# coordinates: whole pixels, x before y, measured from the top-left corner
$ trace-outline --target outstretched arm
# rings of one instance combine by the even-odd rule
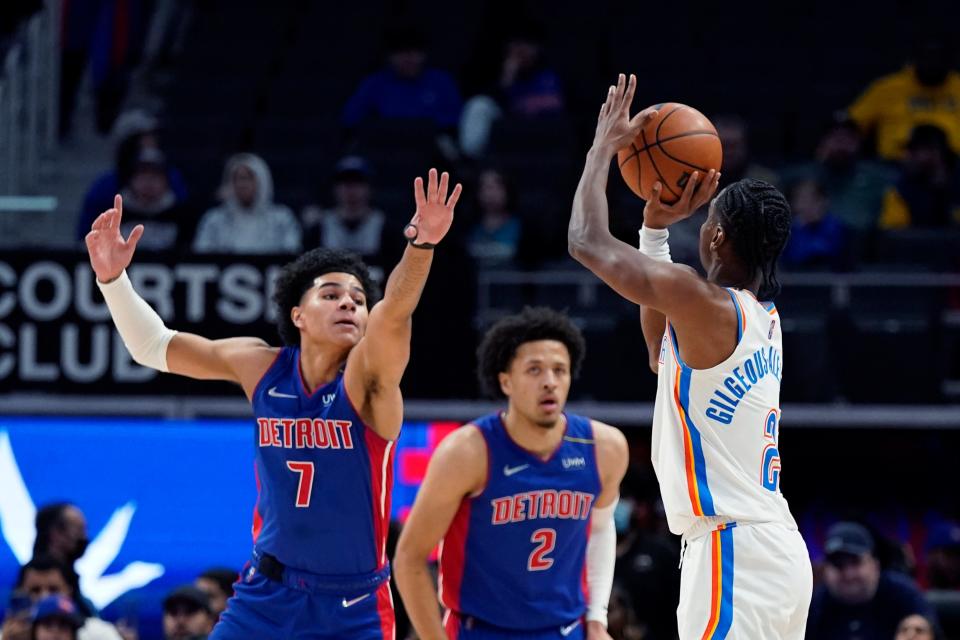
[[[714,288],[690,270],[681,266],[654,260],[614,237],[610,232],[606,189],[610,163],[617,150],[628,144],[655,113],[652,109],[644,110],[630,119],[629,110],[637,80],[631,74],[629,84],[621,73],[617,86],[610,88],[606,101],[601,109],[596,133],[575,197],[568,232],[568,247],[571,255],[624,297],[640,305],[653,308],[666,316],[701,311],[705,301],[716,295]],[[705,189],[695,189],[700,177],[696,171],[689,180],[680,200],[672,207],[659,202],[660,184],[654,186],[656,206],[672,218],[671,222],[685,218],[709,200],[716,189],[718,177],[715,171],[707,175]],[[647,217],[652,200],[645,212]]]
[[[273,361],[276,351],[258,338],[238,338],[212,340],[193,334],[176,332],[167,328],[160,317],[136,292],[126,274],[144,227],[138,224],[124,240],[119,229],[122,216],[122,197],[116,195],[113,208],[99,215],[85,239],[93,270],[119,333],[134,360],[143,366],[200,379],[215,379],[241,384],[249,399],[260,378]]]
[[[419,301],[429,273],[435,245],[441,241],[451,226],[455,207],[462,189],[458,183],[448,197],[449,175],[445,172],[438,178],[436,169],[430,169],[426,191],[421,177],[416,178],[414,184],[416,213],[405,231],[409,244],[400,261],[389,276],[383,298],[371,311],[365,335],[350,354],[345,375],[345,383],[350,397],[357,403],[360,416],[382,437],[393,440],[398,436],[402,419],[402,398],[399,385],[409,360],[413,313]]]

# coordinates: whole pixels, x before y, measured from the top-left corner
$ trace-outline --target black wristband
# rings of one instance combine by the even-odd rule
[[[418,234],[412,238],[406,237],[406,229],[411,228],[418,232],[418,230],[416,226],[412,224],[409,224],[404,227],[404,236],[407,240],[409,244],[415,248],[422,249],[434,249],[437,245],[433,243],[417,243],[416,240]]]

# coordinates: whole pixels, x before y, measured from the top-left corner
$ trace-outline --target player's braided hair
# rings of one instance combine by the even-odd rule
[[[762,276],[757,298],[761,300],[773,300],[781,289],[776,273],[777,261],[790,235],[791,221],[790,207],[784,195],[774,186],[761,180],[743,179],[726,187],[717,197],[715,208],[723,228],[730,237],[736,254],[743,260],[751,278],[759,271]]]
[[[499,381],[499,373],[507,371],[519,347],[524,343],[542,340],[555,340],[564,344],[569,352],[573,377],[578,374],[586,351],[585,341],[581,332],[565,314],[546,307],[525,307],[520,313],[503,318],[491,327],[484,336],[477,350],[478,368],[478,377],[484,392],[494,398],[504,398]]]
[[[273,299],[277,307],[277,322],[279,335],[286,346],[298,346],[300,342],[300,333],[290,317],[291,309],[300,304],[303,294],[312,287],[316,278],[327,273],[338,272],[348,273],[355,276],[360,282],[366,295],[367,307],[371,307],[380,297],[379,287],[370,274],[367,266],[358,255],[350,251],[316,248],[305,253],[294,261],[285,265],[277,277]]]

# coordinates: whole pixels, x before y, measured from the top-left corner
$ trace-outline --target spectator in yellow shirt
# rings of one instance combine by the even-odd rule
[[[906,146],[906,154],[901,164],[900,175],[896,183],[885,193],[879,225],[882,229],[916,228],[940,228],[960,223],[960,181],[958,177],[956,155],[949,149],[944,131],[933,125],[923,124],[913,129]]]
[[[914,54],[912,64],[897,72],[875,80],[849,109],[850,116],[864,132],[875,136],[878,156],[886,160],[898,160],[904,157],[906,143],[914,127],[920,124],[933,124],[944,131],[954,152],[960,153],[960,73],[951,69],[953,62],[952,51],[945,38],[929,37],[919,43]]]

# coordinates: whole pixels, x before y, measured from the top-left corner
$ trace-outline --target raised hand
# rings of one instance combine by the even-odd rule
[[[636,88],[637,78],[631,73],[628,80],[624,74],[620,74],[616,85],[609,88],[606,100],[601,107],[593,145],[604,150],[612,155],[633,141],[649,120],[657,115],[657,111],[651,107],[640,112],[631,118],[629,112]]]
[[[125,241],[120,231],[120,225],[122,217],[122,199],[120,195],[115,195],[114,207],[104,212],[97,217],[85,239],[92,267],[99,281],[105,283],[116,279],[130,263],[137,244],[144,231],[143,225],[136,225]]]
[[[432,248],[442,240],[449,230],[453,220],[454,209],[462,190],[461,184],[457,183],[448,199],[449,174],[443,171],[439,179],[435,168],[430,168],[428,175],[428,184],[425,192],[422,177],[417,177],[414,182],[414,194],[416,205],[416,211],[411,221],[404,229],[405,236],[415,247]]]
[[[702,206],[710,201],[717,191],[720,175],[718,171],[711,169],[698,187],[702,174],[696,171],[689,178],[680,199],[672,205],[665,204],[661,200],[662,185],[659,181],[654,184],[652,197],[646,204],[644,210],[644,226],[653,229],[662,229],[689,217]]]

